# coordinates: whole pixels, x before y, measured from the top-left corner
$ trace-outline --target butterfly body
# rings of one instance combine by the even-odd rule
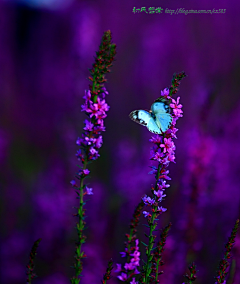
[[[130,113],[129,117],[134,121],[138,123],[147,127],[150,132],[157,134],[161,134],[165,132],[170,126],[172,122],[172,117],[169,112],[169,107],[165,99],[160,97],[152,104],[151,109],[150,111],[140,110],[136,110]]]

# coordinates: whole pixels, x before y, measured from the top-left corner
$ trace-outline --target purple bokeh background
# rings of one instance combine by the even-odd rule
[[[148,109],[164,88],[170,85],[173,73],[184,70],[188,76],[181,82],[179,94],[185,116],[177,122],[176,163],[169,166],[171,181],[163,206],[169,209],[160,216],[160,228],[172,222],[164,256],[164,273],[160,278],[162,284],[182,283],[189,262],[196,261],[199,279],[195,283],[214,283],[215,272],[234,223],[239,216],[240,184],[240,62],[239,17],[240,1],[183,1],[123,1],[112,0],[92,1],[81,1],[66,1],[65,5],[56,7],[24,6],[15,1],[5,1],[0,3],[0,114],[1,215],[0,284],[19,284],[25,281],[25,267],[28,262],[29,252],[35,240],[42,238],[36,259],[36,272],[39,277],[32,283],[43,284],[66,284],[75,271],[72,269],[76,234],[74,212],[77,205],[76,195],[70,184],[77,169],[75,154],[78,148],[74,141],[81,135],[85,116],[81,111],[82,97],[88,86],[87,76],[104,31],[110,29],[117,48],[117,56],[111,73],[107,75],[108,82],[105,86],[109,92],[107,101],[111,108],[105,121],[106,131],[103,135],[103,146],[100,150],[100,158],[90,165],[91,174],[90,185],[94,193],[87,204],[87,242],[83,247],[88,256],[84,264],[82,284],[99,283],[111,256],[115,263],[123,263],[119,253],[124,247],[125,235],[135,207],[145,193],[149,193],[155,177],[148,175],[150,163],[151,134],[147,129],[132,122],[127,115],[134,109]],[[183,15],[131,13],[133,8],[150,7],[197,9],[226,9],[226,14],[195,14]],[[240,235],[238,234],[233,251],[236,267],[235,284],[240,283]],[[143,234],[144,226],[140,225],[139,234],[145,242]],[[120,283],[115,276],[108,284]],[[140,224],[147,223],[142,217]]]

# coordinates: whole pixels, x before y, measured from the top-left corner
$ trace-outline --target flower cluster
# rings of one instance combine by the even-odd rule
[[[177,101],[169,96],[169,89],[165,88],[161,93],[161,96],[170,101],[169,105],[172,110],[172,123],[169,129],[165,132],[163,136],[157,135],[148,140],[154,144],[151,150],[151,160],[158,162],[158,167],[152,166],[152,170],[149,174],[155,174],[156,182],[155,187],[152,187],[152,190],[154,197],[152,198],[146,195],[142,199],[145,204],[146,205],[151,207],[151,211],[155,211],[159,214],[166,211],[168,209],[161,207],[163,206],[158,206],[158,202],[162,202],[163,197],[167,196],[164,193],[165,189],[171,185],[166,184],[166,180],[170,180],[172,179],[168,176],[169,172],[167,169],[167,167],[171,161],[175,163],[175,145],[172,139],[176,137],[176,133],[178,130],[175,126],[178,118],[183,116],[182,106],[179,102],[180,97],[177,98]],[[143,211],[144,216],[150,218],[152,214],[146,211]]]
[[[93,102],[90,90],[85,91],[85,95],[83,98],[86,100],[82,106],[82,111],[85,111],[88,116],[89,116],[90,120],[85,119],[85,123],[84,132],[82,133],[82,137],[77,139],[76,144],[80,146],[80,149],[77,151],[76,156],[78,160],[85,164],[92,160],[96,160],[100,156],[97,149],[101,148],[103,141],[101,134],[101,131],[105,131],[103,120],[107,115],[106,113],[110,108],[105,101],[105,95],[109,93],[106,91],[105,87],[101,87],[101,92],[97,99],[96,103]],[[78,178],[84,178],[89,175],[90,171],[87,169],[80,169],[78,173]],[[84,194],[93,194],[91,189],[85,187],[86,190]],[[73,187],[77,187],[75,180],[72,180],[71,183]]]
[[[140,254],[138,245],[139,243],[138,239],[136,239],[135,242],[135,246],[131,247],[129,251],[128,248],[125,248],[125,252],[120,252],[121,256],[130,258],[128,262],[126,262],[123,269],[121,268],[121,264],[117,264],[117,270],[116,268],[115,272],[121,272],[121,275],[117,276],[121,281],[126,281],[131,279],[133,280],[129,283],[132,284],[138,283],[135,280],[135,278],[132,279],[133,276],[140,273],[137,268],[139,265],[140,267]],[[131,258],[129,257],[130,255],[131,257]]]
[[[131,221],[130,228],[130,232],[126,234],[127,240],[125,243],[125,250],[124,252],[120,252],[121,256],[126,258],[126,262],[123,269],[122,269],[120,264],[116,264],[118,268],[114,271],[121,274],[118,276],[119,280],[124,281],[126,280],[132,284],[136,284],[138,283],[133,276],[140,273],[137,268],[139,266],[140,256],[139,248],[138,246],[139,242],[137,238],[136,237],[137,229],[136,229],[139,223],[139,220],[144,204],[142,200],[137,206],[135,209],[132,220]]]
[[[89,90],[85,92],[85,102],[82,106],[82,111],[85,111],[92,120],[85,120],[85,126],[83,129],[86,131],[82,134],[82,138],[78,138],[76,142],[81,147],[85,150],[85,156],[88,161],[95,160],[99,157],[98,150],[102,145],[103,142],[101,134],[100,136],[101,131],[105,131],[104,122],[103,124],[103,119],[107,117],[106,113],[110,108],[105,101],[104,96],[108,93],[104,87],[102,87],[101,98],[99,95],[95,104],[91,99],[91,94]],[[78,151],[76,155],[80,160],[84,162],[83,156],[81,151]]]

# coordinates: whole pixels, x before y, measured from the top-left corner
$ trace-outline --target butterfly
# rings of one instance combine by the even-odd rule
[[[172,117],[170,113],[169,112],[169,106],[166,99],[162,97],[161,97],[154,101],[154,102],[151,106],[151,111],[139,110],[132,111],[129,115],[130,118],[134,121],[138,123],[147,127],[150,132],[157,134],[161,134],[168,130],[172,122]]]

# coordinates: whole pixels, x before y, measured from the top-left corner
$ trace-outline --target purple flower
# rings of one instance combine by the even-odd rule
[[[93,105],[97,108],[95,109],[97,109],[103,113],[105,113],[105,111],[108,111],[110,107],[110,106],[107,105],[107,103],[105,103],[105,100],[101,100],[98,96],[97,103]]]
[[[90,90],[85,90],[85,96],[82,97],[87,101],[89,101],[91,98],[91,94]]]
[[[121,273],[121,275],[116,277],[118,278],[122,281],[126,281],[127,279],[128,278],[126,273]]]
[[[98,154],[98,151],[92,147],[91,147],[89,151],[92,155],[94,155]]]
[[[124,268],[127,270],[131,270],[135,269],[135,265],[132,263],[125,263]]]
[[[170,99],[171,97],[169,95],[169,90],[170,89],[166,88],[162,91],[161,92],[161,96],[165,97],[166,99]]]
[[[163,161],[162,160],[163,155],[164,157],[163,153],[157,152],[156,151],[151,159],[155,160],[159,162]]]
[[[86,125],[83,129],[88,131],[92,131],[94,126],[94,124],[87,120],[85,120],[85,125]]]
[[[169,162],[174,162],[175,164],[175,157],[173,153],[168,153],[167,159],[168,157]]]
[[[94,138],[90,138],[86,136],[85,139],[85,141],[86,145],[90,145],[94,143],[95,143],[96,139]]]
[[[172,126],[165,132],[168,136],[169,133],[173,139],[174,138],[177,139],[176,132],[179,130],[177,128],[173,127],[173,123]]]
[[[82,177],[83,178],[87,176],[90,172],[88,169],[82,170],[84,169],[80,169],[78,172],[78,175]]]
[[[153,170],[148,173],[150,174],[156,174],[157,172],[157,168],[155,166],[151,166],[152,169]]]
[[[86,194],[89,195],[93,195],[92,188],[88,188],[86,185]]]
[[[158,188],[158,190],[163,190],[164,192],[165,188],[171,187],[170,186],[168,183],[167,185],[165,180],[162,180],[158,181],[162,183],[161,184],[159,183],[157,184]]]
[[[96,145],[96,147],[99,148],[102,146],[103,141],[102,136],[100,136],[96,139],[96,143],[95,141]]]
[[[87,169],[84,169],[83,172],[86,176],[87,175],[91,172]]]
[[[173,99],[172,100],[172,104],[171,102],[170,106],[173,110],[175,116],[178,117],[182,117],[182,115],[183,111],[181,110],[182,106],[183,105],[179,104],[179,102],[180,96],[179,98],[178,96],[177,101]]]
[[[162,137],[158,135],[155,137],[151,137],[153,138],[149,139],[149,141],[155,143],[156,144],[160,144],[162,141]]]
[[[76,142],[77,145],[81,145],[82,142],[83,144],[83,139],[78,137],[77,141]]]
[[[139,283],[135,281],[135,278],[133,278],[133,280],[129,283],[132,284],[137,284]]]
[[[158,197],[158,201],[160,201],[161,202],[163,197],[166,197],[166,194],[163,194],[163,191],[159,190],[158,191],[154,191],[154,194]]]
[[[145,211],[143,211],[144,218],[145,217],[151,216],[151,214],[149,212]]]
[[[172,152],[175,148],[173,141],[172,142],[171,138],[164,138],[164,144],[160,144],[160,148],[161,147],[165,148],[163,149],[163,153],[170,152]]]
[[[95,103],[94,105],[92,101],[89,101],[90,107],[87,106],[86,108],[86,104],[82,106],[82,111],[84,110],[86,112],[90,114],[90,118],[93,118],[91,117],[96,116],[96,118],[99,111]]]
[[[102,87],[102,96],[104,99],[106,94],[107,96],[109,94],[105,87]]]
[[[73,187],[77,187],[76,182],[77,181],[73,180],[70,182]]]
[[[140,252],[136,250],[133,254],[129,254],[134,257],[131,259],[132,264],[133,262],[135,266],[139,266],[139,262],[140,260],[139,255],[140,257]]]
[[[150,205],[154,204],[155,200],[153,199],[152,199],[146,195],[142,198],[142,199],[145,204],[147,205],[151,204]]]
[[[105,131],[105,127],[103,126],[103,122],[102,120],[102,124],[100,124],[94,127],[94,133],[97,134],[102,131]]]
[[[121,272],[122,268],[121,269],[121,264],[116,264],[117,266],[116,270],[113,272]]]
[[[158,210],[159,212],[163,212],[167,211],[167,208],[163,208],[162,206],[157,208],[159,209]]]
[[[126,257],[126,252],[120,252],[121,256],[122,257]]]

